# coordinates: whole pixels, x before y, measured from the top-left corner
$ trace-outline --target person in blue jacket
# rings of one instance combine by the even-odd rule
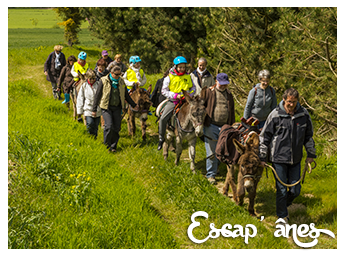
[[[266,120],[271,111],[276,108],[277,104],[276,91],[269,85],[270,81],[270,72],[266,69],[260,71],[258,75],[259,83],[254,86],[249,93],[248,97],[244,111],[244,117],[246,120],[252,116],[259,120],[258,129],[263,128]]]

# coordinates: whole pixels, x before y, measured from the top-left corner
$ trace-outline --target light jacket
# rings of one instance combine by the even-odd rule
[[[270,86],[268,86],[265,90],[260,87],[260,83],[258,83],[249,93],[248,97],[244,111],[244,117],[246,120],[250,117],[252,116],[259,120],[260,121],[265,121],[268,116],[272,110],[276,108],[277,104],[276,93],[274,89]]]
[[[316,158],[315,144],[313,138],[313,128],[311,119],[307,110],[298,103],[294,115],[292,116],[286,113],[282,100],[279,104],[279,106],[272,111],[268,117],[259,137],[260,141],[260,151],[259,156],[262,161],[266,161],[267,156],[269,155],[269,161],[274,163],[295,164],[299,163],[302,159],[303,153],[303,147],[304,145],[307,152],[307,156],[311,158]]]
[[[112,95],[112,85],[110,80],[109,75],[103,77],[99,80],[99,84],[97,90],[93,106],[93,111],[95,111],[97,106],[99,105],[101,109],[108,109],[111,95]],[[128,93],[127,89],[124,82],[122,78],[119,81],[118,87],[120,96],[121,106],[123,108],[125,108],[125,101],[127,101],[134,109],[136,105],[136,104],[131,98]]]
[[[81,66],[78,62],[74,62],[74,63],[71,70],[71,74],[73,75],[74,79],[74,81],[78,81],[79,79],[78,75],[78,71],[80,71],[81,74],[85,74],[89,67],[89,64],[87,63],[83,66]]]
[[[182,93],[181,89],[183,89],[187,91],[190,96],[194,96],[195,92],[196,92],[196,88],[191,79],[190,75],[186,74],[182,76],[178,76],[174,74],[169,74],[169,76],[165,77],[163,83],[162,91],[161,91],[164,96],[174,102],[176,102],[180,101],[176,99],[178,95],[181,95]]]
[[[200,95],[202,88],[207,87],[209,88],[215,84],[215,81],[213,77],[207,69],[202,76],[197,72],[197,69],[190,74],[192,80],[196,87],[196,92],[194,96],[199,95]]]
[[[131,64],[123,76],[124,81],[128,89],[132,89],[133,88],[133,84],[137,82],[140,82],[140,87],[143,87],[145,84],[147,79],[146,78],[144,71],[141,69],[135,69]]]
[[[91,86],[87,81],[86,82],[82,84],[78,93],[77,102],[77,106],[76,104],[77,110],[77,114],[84,114],[84,116],[92,116],[92,111],[94,100],[95,95],[98,87],[98,82],[95,82],[91,88]],[[97,118],[101,115],[101,111],[100,107],[98,107],[96,113]]]

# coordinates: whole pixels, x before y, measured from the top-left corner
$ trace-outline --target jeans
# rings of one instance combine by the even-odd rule
[[[98,128],[100,120],[100,117],[95,117],[95,118],[91,116],[85,116],[86,120],[86,124],[87,130],[89,134],[94,135],[95,139],[97,138]]]
[[[122,109],[120,104],[119,106],[109,106],[108,109],[102,109],[102,115],[105,123],[104,128],[104,143],[107,147],[108,149],[112,150],[112,149],[116,150],[119,139],[120,138],[119,133],[121,129],[121,113]]]
[[[275,177],[276,181],[276,213],[279,218],[283,218],[288,216],[288,212],[287,207],[292,204],[293,200],[300,194],[301,188],[300,183],[295,186],[289,188],[281,184]],[[273,167],[281,180],[287,184],[292,184],[296,182],[300,179],[300,167],[301,169],[300,163],[295,164],[291,165],[289,164],[273,163]]]
[[[206,177],[208,178],[212,177],[215,178],[218,169],[219,161],[216,157],[215,152],[217,141],[213,141],[209,139],[206,137],[204,137],[206,152],[207,159],[206,160],[206,168],[207,172]],[[208,136],[214,140],[218,140],[221,127],[213,124],[209,124],[211,125],[208,127],[204,126],[204,135]],[[211,157],[209,156],[214,155]]]

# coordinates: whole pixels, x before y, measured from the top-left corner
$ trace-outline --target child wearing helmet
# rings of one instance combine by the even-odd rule
[[[86,62],[87,55],[85,51],[84,53],[83,51],[79,53],[77,62],[74,63],[71,70],[71,74],[73,75],[75,83],[79,81],[78,72],[79,70],[81,74],[85,74],[86,72],[89,68],[89,64],[87,63]]]
[[[182,90],[186,91],[191,96],[195,95],[196,89],[189,74],[186,74],[186,68],[187,60],[182,56],[178,56],[173,60],[174,66],[170,70],[169,75],[164,78],[162,89],[161,91],[164,96],[169,99],[160,118],[159,125],[159,137],[158,150],[161,150],[165,138],[166,128],[167,124],[173,113],[174,106],[183,98]]]
[[[131,56],[129,60],[130,65],[129,66],[129,67],[123,76],[124,81],[128,89],[129,90],[133,89],[136,87],[141,87],[145,85],[146,81],[147,80],[144,72],[141,68],[141,60],[139,56]]]

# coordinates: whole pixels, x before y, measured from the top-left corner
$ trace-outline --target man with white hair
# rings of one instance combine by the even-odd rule
[[[195,84],[196,88],[196,91],[194,96],[199,95],[200,95],[202,88],[207,87],[207,88],[214,85],[215,83],[214,79],[210,72],[207,69],[207,61],[205,58],[201,57],[198,62],[198,66],[196,70],[195,70],[190,74],[193,84]]]

